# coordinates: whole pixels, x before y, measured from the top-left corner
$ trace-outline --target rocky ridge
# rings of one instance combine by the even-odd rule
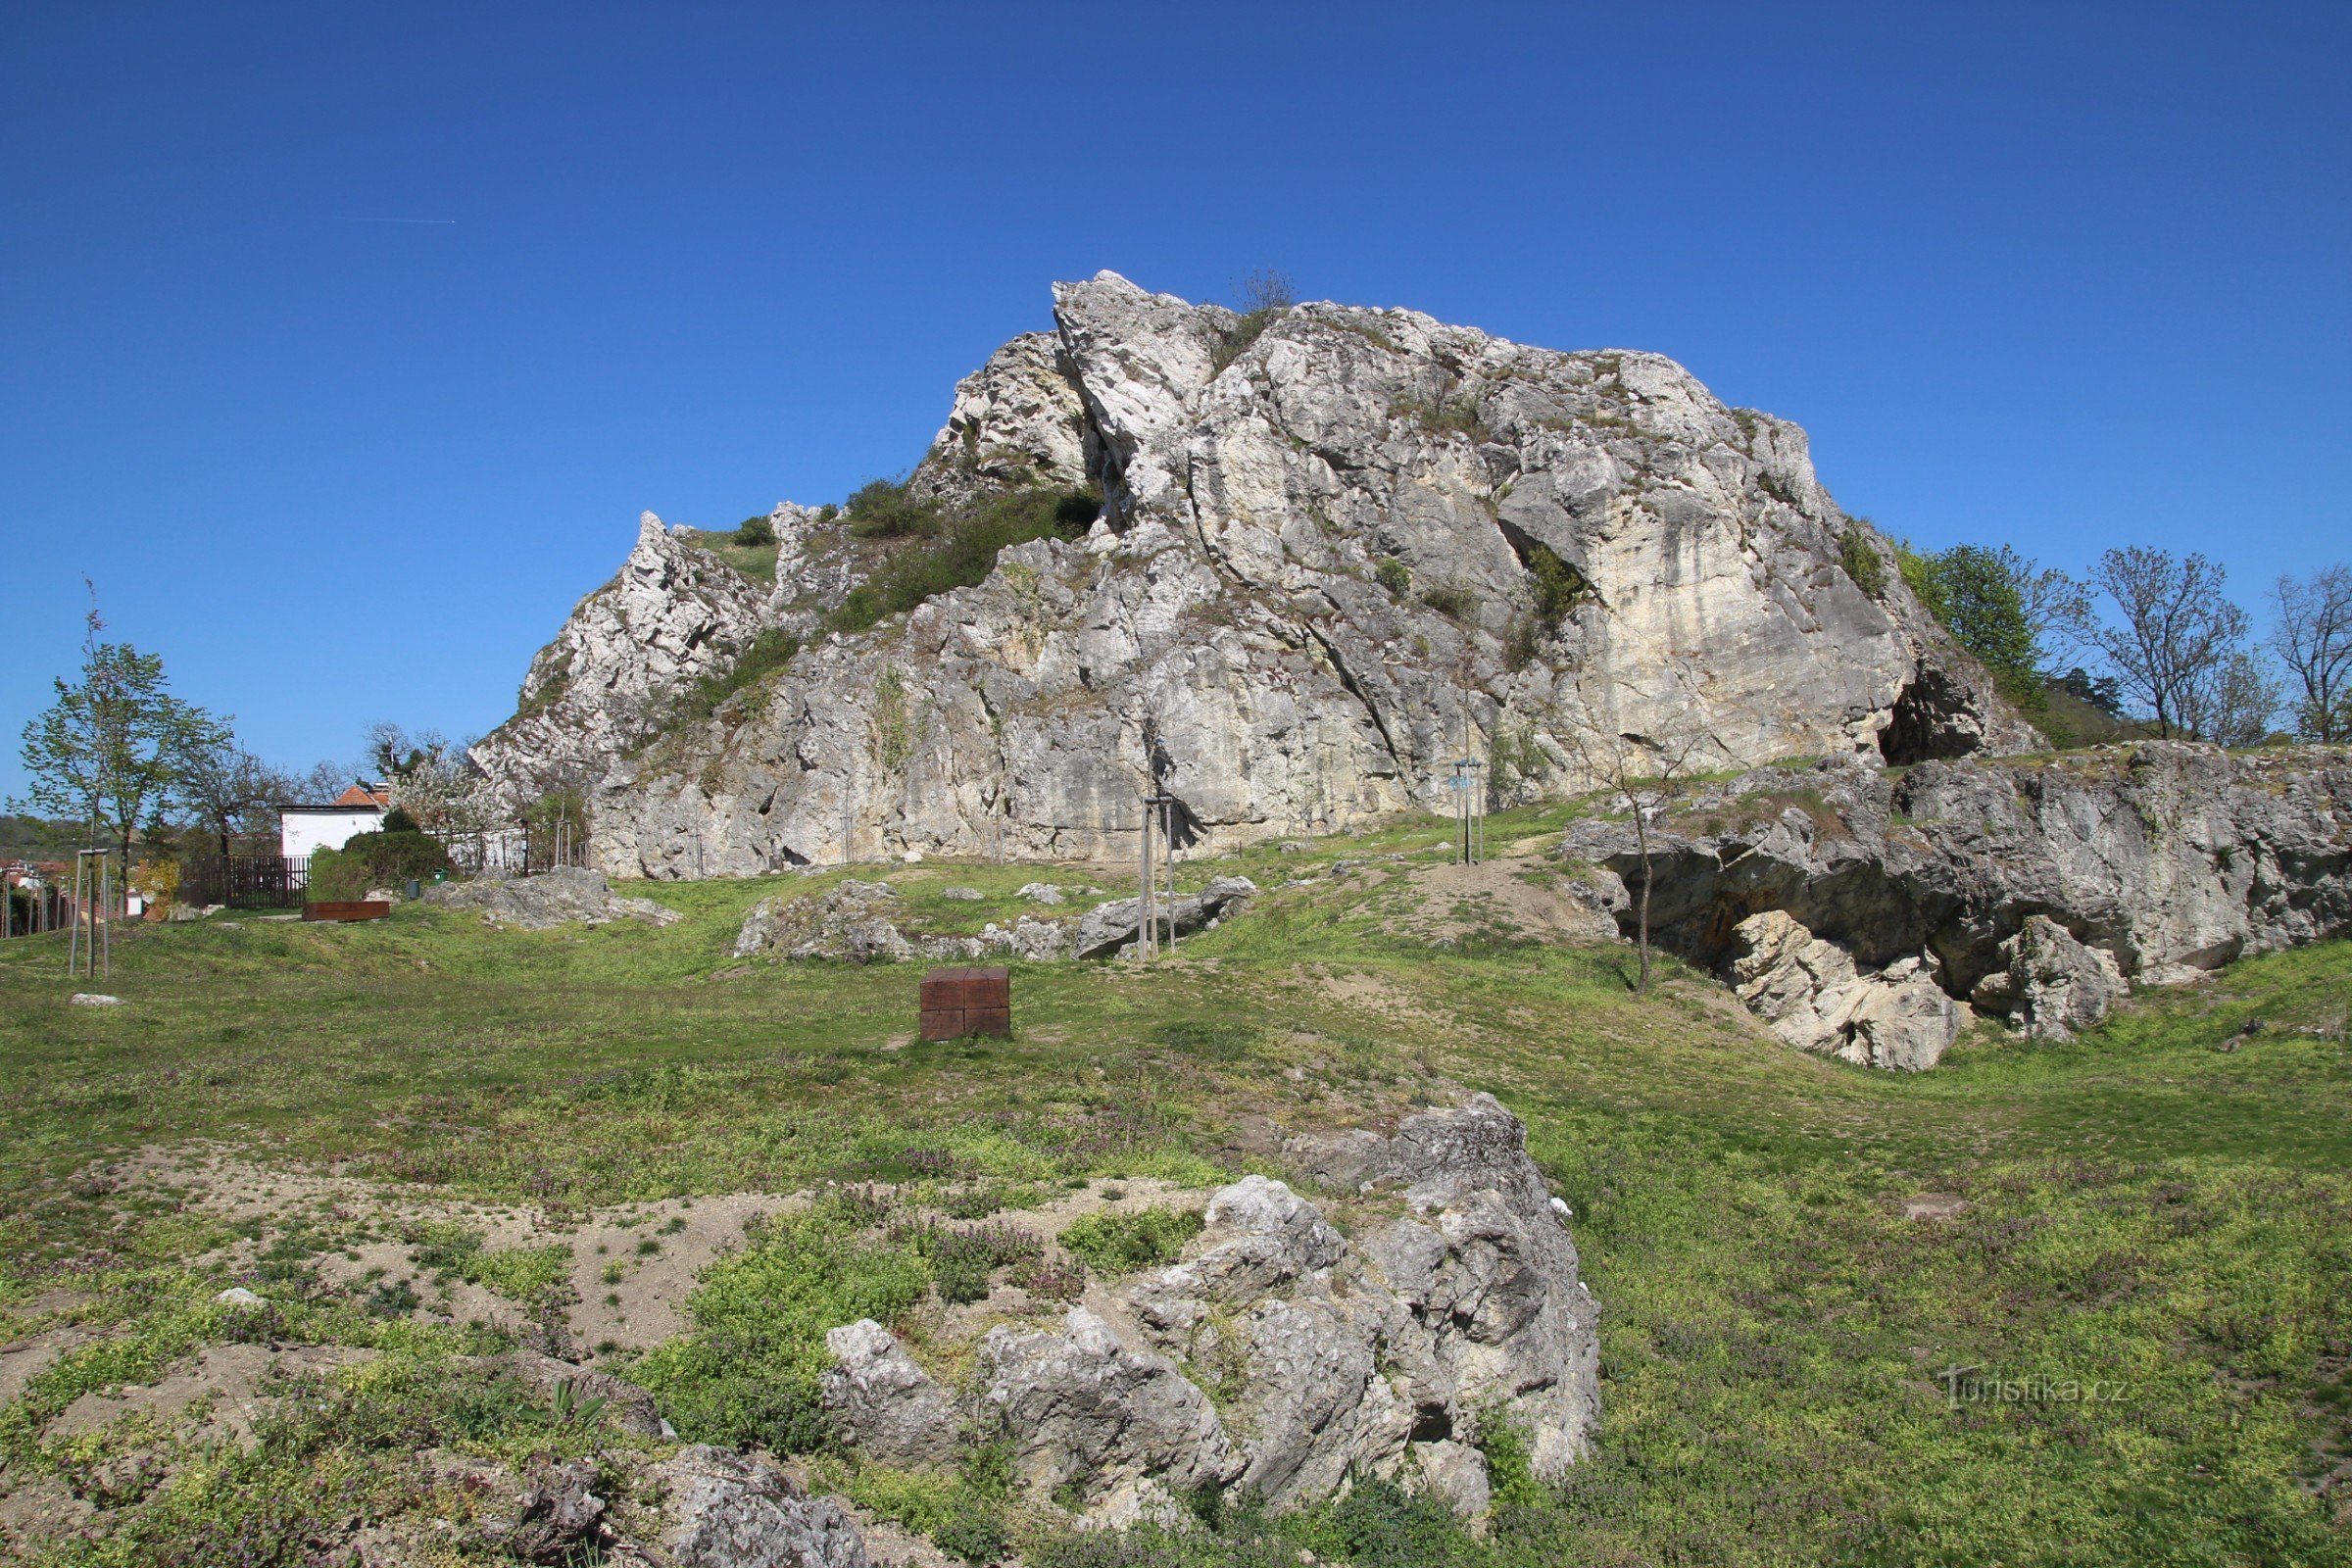
[[[1788,1044],[1873,1065],[1913,1070],[1933,1066],[1974,1013],[1997,1015],[2028,1036],[2063,1040],[2097,1023],[2132,985],[2190,981],[2243,955],[2296,946],[2352,931],[2352,753],[2323,747],[2241,755],[2185,743],[2146,742],[2043,760],[1929,761],[1900,773],[1842,762],[1755,770],[1670,804],[1653,835],[1652,933],[1660,944],[1726,974],[1743,999]],[[1594,819],[1572,824],[1557,853],[1579,869],[1589,899],[1632,935],[1642,860],[1631,823]]]
[[[1004,551],[990,575],[851,636],[823,631],[825,614],[903,544],[858,538],[827,511],[779,506],[774,585],[756,584],[649,518],[622,576],[584,602],[526,680],[521,711],[474,754],[499,790],[517,803],[558,782],[592,785],[594,856],[614,875],[727,875],[921,851],[1084,858],[1125,853],[1148,783],[1176,793],[1210,847],[1330,828],[1443,798],[1445,762],[1464,742],[1494,757],[1502,799],[1567,793],[1590,782],[1577,739],[1595,732],[1662,745],[1700,735],[1717,767],[1798,754],[1868,754],[1898,761],[2031,747],[2035,738],[1902,585],[1881,540],[1838,509],[1813,473],[1801,429],[1720,402],[1679,366],[1655,355],[1537,350],[1407,312],[1308,303],[1250,321],[1103,275],[1054,289],[1055,331],[1017,337],[958,387],[949,421],[910,482],[915,494],[960,508],[1022,486],[1100,487],[1103,512],[1084,540],[1041,539]],[[765,633],[799,638],[798,655],[701,720],[674,712],[675,698]]]

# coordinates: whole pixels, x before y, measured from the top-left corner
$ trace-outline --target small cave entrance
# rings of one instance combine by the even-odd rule
[[[1906,765],[1928,760],[1959,758],[1978,749],[1982,741],[1982,723],[1974,709],[1971,693],[1942,669],[1923,663],[1895,700],[1887,724],[1877,738],[1884,760],[1890,765]]]

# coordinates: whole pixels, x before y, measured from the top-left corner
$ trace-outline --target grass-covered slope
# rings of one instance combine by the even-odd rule
[[[1425,1563],[2321,1563],[2344,1560],[2352,1326],[2352,952],[2340,944],[2242,962],[2206,987],[2143,997],[2094,1036],[2061,1047],[1971,1035],[1933,1075],[1883,1075],[1794,1054],[1766,1038],[1710,981],[1670,968],[1655,996],[1629,994],[1630,952],[1529,941],[1495,896],[1432,892],[1442,822],[1184,868],[1187,881],[1241,868],[1271,891],[1163,965],[1017,967],[1013,1039],[914,1043],[914,968],[741,965],[729,950],[748,906],[838,875],[646,889],[687,914],[677,925],[515,933],[414,906],[366,927],[243,920],[143,930],[117,949],[117,1010],[69,1006],[62,949],[26,940],[0,951],[0,1510],[101,1505],[106,1529],[53,1548],[63,1562],[305,1561],[324,1519],[443,1509],[463,1561],[467,1502],[402,1469],[418,1451],[589,1451],[592,1437],[467,1359],[501,1335],[411,1313],[392,1276],[341,1284],[342,1258],[430,1252],[416,1270],[522,1299],[551,1288],[542,1254],[419,1228],[404,1239],[323,1197],[300,1221],[236,1218],[129,1156],[200,1146],[300,1181],[333,1179],[478,1210],[484,1235],[528,1210],[539,1247],[619,1204],[884,1184],[985,1213],[1116,1181],[1197,1187],[1272,1162],[1269,1125],[1342,1124],[1469,1089],[1493,1090],[1529,1123],[1532,1151],[1566,1200],[1602,1316],[1604,1414],[1596,1449],[1557,1493],[1519,1478],[1483,1539],[1379,1485],[1304,1519],[1261,1520],[1233,1498],[1188,1537],[1062,1541],[1008,1507],[985,1465],[943,1480],[827,1471],[864,1502],[975,1556],[1014,1546],[1034,1560]],[[808,1439],[774,1390],[808,1374],[817,1316],[942,1290],[934,1240],[841,1251],[868,1215],[838,1201],[754,1231],[704,1282],[665,1346],[612,1353],[656,1386],[688,1437]],[[249,1446],[204,1449],[133,1425],[59,1435],[74,1401],[255,1338],[376,1351],[327,1378],[332,1397],[277,1407]],[[1110,883],[1104,869],[930,865],[892,874],[907,904],[938,930],[1010,918],[1020,882]],[[1541,850],[1549,815],[1495,817],[1496,846]],[[264,1322],[209,1303],[242,1276],[271,1298]],[[1552,873],[1534,857],[1495,873],[1536,885]]]

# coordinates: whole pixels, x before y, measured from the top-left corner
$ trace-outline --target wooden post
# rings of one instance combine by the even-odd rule
[[[1166,922],[1166,950],[1172,954],[1177,944],[1175,920],[1176,882],[1174,872],[1175,847],[1173,837],[1173,797],[1162,792],[1160,796],[1161,829],[1164,856],[1165,897],[1162,906]]]
[[[1153,827],[1152,796],[1147,795],[1142,798],[1137,953],[1139,958],[1148,959],[1152,956],[1154,935],[1154,917],[1153,908],[1155,889],[1152,850]]]

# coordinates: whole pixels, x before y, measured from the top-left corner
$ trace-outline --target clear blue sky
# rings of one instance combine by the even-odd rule
[[[2344,461],[2352,418],[2352,6],[1329,6],[127,5],[6,3],[0,36],[0,794],[21,787],[14,736],[74,658],[86,572],[116,634],[164,654],[180,694],[235,715],[251,745],[287,765],[351,755],[370,719],[478,732],[505,717],[528,657],[627,551],[638,512],[724,526],[784,497],[816,503],[916,461],[957,379],[1007,335],[1049,324],[1048,281],[1112,267],[1152,288],[1221,299],[1253,268],[1285,270],[1308,297],[1412,307],[1539,345],[1664,351],[1728,398],[1806,424],[1822,475],[1845,506],[1924,544],[2007,541],[2069,568],[2128,541],[2218,555],[2250,609],[2276,573],[2352,555]]]

